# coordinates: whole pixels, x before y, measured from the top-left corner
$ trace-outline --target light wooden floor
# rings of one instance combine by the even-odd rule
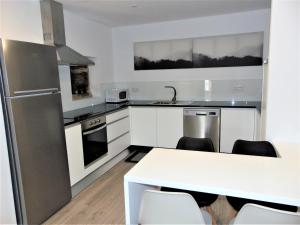
[[[132,163],[127,163],[122,161],[115,166],[113,168],[103,175],[87,188],[80,193],[68,204],[62,209],[50,218],[45,224],[124,224],[125,222],[124,200],[123,183],[123,176],[136,164]],[[222,224],[227,224],[231,216],[234,212],[230,205],[226,202],[226,198],[220,195],[219,199],[211,206],[216,217]]]

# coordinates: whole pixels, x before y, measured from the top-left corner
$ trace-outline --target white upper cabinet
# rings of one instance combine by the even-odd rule
[[[81,124],[77,124],[66,127],[65,130],[66,142],[68,159],[70,178],[71,184],[72,186],[83,178],[85,175],[84,161],[83,154],[83,148],[82,137]]]
[[[183,136],[183,108],[179,107],[159,107],[161,108],[157,108],[157,146],[159,147],[172,148],[176,148],[177,143],[179,139]]]
[[[233,143],[238,139],[242,139],[251,141],[255,140],[256,120],[256,109],[244,108],[221,108],[221,123],[220,152],[232,153]]]
[[[130,107],[130,125],[131,141],[131,145],[152,146],[156,146],[157,141],[156,138],[156,108],[154,107]]]

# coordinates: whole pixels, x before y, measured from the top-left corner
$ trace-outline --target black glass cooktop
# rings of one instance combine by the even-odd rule
[[[64,120],[70,122],[81,121],[87,118],[92,116],[96,116],[107,113],[113,111],[114,111],[120,108],[128,106],[127,105],[127,103],[119,104],[111,104],[101,103],[103,104],[99,104],[90,106],[83,108],[78,109],[70,111],[64,112]]]

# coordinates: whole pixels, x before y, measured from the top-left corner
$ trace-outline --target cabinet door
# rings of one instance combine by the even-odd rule
[[[81,124],[78,124],[73,126],[67,127],[65,129],[66,142],[68,159],[69,169],[70,175],[71,185],[73,185],[79,181],[85,176],[84,169],[83,149],[82,140],[81,128]]]
[[[183,135],[183,108],[171,107],[173,108],[161,107],[157,109],[157,146],[159,147],[172,148],[176,148],[178,141]]]
[[[152,146],[156,146],[156,108],[154,107],[131,107],[130,110],[130,125],[131,141],[131,145]]]
[[[119,154],[127,148],[128,148],[130,140],[130,134],[128,133],[126,133],[112,142],[108,144],[108,151],[110,158],[112,158]]]
[[[242,109],[235,108],[231,109],[221,109],[221,131],[220,152],[232,153],[233,143],[238,139],[241,139],[253,141],[255,138],[255,128],[256,124],[255,113],[255,109]]]

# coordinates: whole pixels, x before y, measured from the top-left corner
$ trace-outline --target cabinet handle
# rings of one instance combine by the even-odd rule
[[[100,127],[93,130],[87,131],[82,133],[83,136],[94,133],[104,128],[106,128],[106,125],[104,125]]]

